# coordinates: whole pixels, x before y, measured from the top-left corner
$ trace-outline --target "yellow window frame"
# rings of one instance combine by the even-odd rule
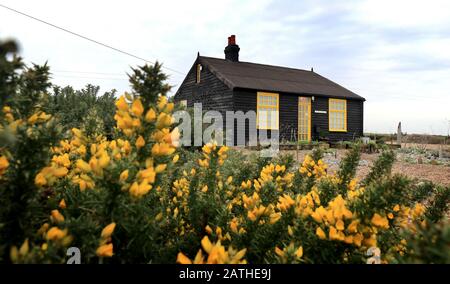
[[[257,92],[257,108],[256,125],[257,129],[274,130],[278,130],[279,128],[279,94],[277,93],[261,92]],[[275,127],[270,127],[272,126],[268,124],[268,119],[266,116],[266,125],[260,126],[259,115],[260,109],[271,110],[275,110],[277,114]],[[275,106],[271,104],[264,104],[262,97],[269,98],[274,98],[276,101],[276,106]]]
[[[347,132],[347,100],[343,99],[331,99],[330,97],[329,102],[329,131],[338,132]],[[331,119],[332,113],[343,113],[344,119],[343,124],[343,128],[339,129],[340,128],[332,128],[332,123]],[[332,108],[332,105],[339,104],[343,103],[343,109]]]
[[[201,64],[197,64],[196,69],[196,83],[200,83],[201,77]]]
[[[311,97],[298,97],[298,141],[311,141],[311,124],[312,120],[311,115]],[[306,136],[307,134],[307,140],[301,139],[304,134],[305,133],[301,133],[301,127],[305,124],[301,125],[300,115],[302,109],[306,109],[306,113],[303,113],[304,115],[306,114],[308,119],[307,123],[305,123],[306,125],[307,131]]]

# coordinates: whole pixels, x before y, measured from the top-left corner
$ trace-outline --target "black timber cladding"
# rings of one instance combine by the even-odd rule
[[[206,66],[202,65],[201,78],[199,83],[196,82],[196,69],[199,62],[197,59],[191,68],[182,84],[175,95],[175,101],[186,100],[188,107],[193,107],[194,103],[202,103],[203,110],[215,110],[223,112],[228,110],[232,110],[233,94],[232,90],[214,75]]]
[[[347,132],[330,132],[328,129],[329,124],[328,119],[329,112],[328,103],[328,98],[315,96],[311,104],[311,140],[328,140],[331,142],[345,141],[352,140],[363,135],[363,101],[359,100],[347,100]],[[280,140],[295,141],[298,127],[298,96],[313,97],[309,95],[304,95],[283,93],[279,93],[279,132]],[[246,112],[250,110],[256,110],[256,101],[257,91],[253,90],[239,89],[234,90],[234,111],[240,110]],[[246,122],[246,141],[248,141],[248,122]],[[316,113],[315,110],[322,111],[326,111],[326,113]]]
[[[223,115],[225,128],[225,111],[256,111],[256,101],[257,91],[275,92],[279,94],[279,130],[280,140],[296,140],[298,124],[298,96],[313,97],[311,113],[312,114],[311,135],[311,140],[328,140],[332,142],[351,140],[363,135],[363,106],[364,98],[321,76],[314,72],[296,69],[250,63],[242,62],[231,62],[221,59],[199,56],[190,70],[175,96],[175,101],[187,100],[188,107],[193,107],[194,102],[202,103],[203,109],[220,111]],[[328,98],[347,99],[347,132],[329,132],[328,127]],[[196,68],[199,62],[202,66],[200,83],[196,83]],[[248,141],[248,120],[246,126],[246,141]],[[315,110],[322,111],[327,113],[316,113]],[[235,129],[235,143],[237,137]],[[236,130],[237,122],[234,123]]]

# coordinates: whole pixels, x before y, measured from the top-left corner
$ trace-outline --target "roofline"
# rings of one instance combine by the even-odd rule
[[[267,64],[257,63],[245,61],[239,61],[235,63],[246,63],[263,66],[281,68],[288,69],[296,71],[313,72],[308,70],[305,69],[295,68],[283,66],[277,65],[273,65]],[[200,56],[200,58],[212,59],[225,60],[227,60],[226,59],[214,57],[204,56]]]
[[[343,98],[350,99],[366,101],[366,99],[350,90],[335,82],[323,76],[316,72],[303,69],[289,67],[273,65],[257,63],[243,61],[239,61],[236,63],[245,63],[263,66],[288,69],[295,71],[312,72],[317,75],[333,84],[338,86],[357,96],[357,98],[353,98],[345,97]],[[210,71],[227,85],[230,89],[241,88],[239,87],[234,87],[232,83],[223,76],[211,64],[207,64]],[[226,59],[198,55],[195,62],[202,59],[202,58],[209,59],[222,60],[226,61]],[[333,97],[340,98],[335,96],[322,94],[298,93],[283,92],[285,93],[296,94],[306,94],[318,96],[329,97]],[[276,92],[282,92],[279,90],[272,90]],[[255,89],[249,89],[252,90],[257,90]],[[244,87],[240,89],[245,89]]]

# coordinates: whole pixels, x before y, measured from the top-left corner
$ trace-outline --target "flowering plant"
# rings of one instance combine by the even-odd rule
[[[2,95],[10,92],[15,94],[2,99],[0,163],[0,187],[2,207],[0,211],[0,257],[2,262],[25,263],[65,263],[67,247],[80,248],[82,263],[366,263],[366,250],[373,247],[380,248],[382,263],[448,261],[448,233],[448,225],[442,217],[447,210],[450,189],[416,182],[404,176],[391,174],[394,152],[384,151],[366,179],[359,182],[355,177],[360,151],[357,146],[348,152],[336,173],[329,172],[318,150],[298,164],[288,157],[262,158],[210,142],[197,151],[178,148],[180,134],[173,120],[174,103],[167,98],[168,87],[159,64],[134,69],[130,79],[134,91],[120,96],[115,103],[115,134],[110,138],[101,133],[88,134],[75,127],[65,134],[58,125],[58,119],[42,111],[40,100],[46,88],[48,70],[37,67],[28,71],[39,74],[41,84],[18,84],[29,88],[11,92],[14,85],[0,91]],[[435,246],[447,253],[431,259],[420,252],[422,248]],[[423,239],[439,240],[425,245]],[[23,73],[21,80],[25,82],[30,74]],[[435,236],[429,236],[426,232],[440,232]]]

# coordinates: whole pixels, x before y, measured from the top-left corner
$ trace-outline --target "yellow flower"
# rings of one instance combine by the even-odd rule
[[[301,258],[303,255],[303,248],[301,245],[295,252],[295,254],[297,258]]]
[[[276,223],[282,216],[283,215],[279,212],[275,213],[273,213],[270,215],[270,219],[269,223],[272,224]]]
[[[27,238],[22,245],[19,250],[19,254],[22,256],[24,256],[28,253],[29,249],[29,243]]]
[[[338,232],[335,227],[331,226],[330,225],[329,232],[329,239],[332,240],[339,240],[339,237]]]
[[[53,174],[54,176],[59,178],[62,177],[66,176],[68,172],[68,169],[65,167],[61,167],[59,168],[53,169]]]
[[[110,244],[101,245],[96,251],[97,256],[102,257],[112,257],[113,255],[113,245],[112,243],[108,243]]]
[[[132,104],[131,110],[134,115],[138,117],[142,116],[143,112],[144,112],[144,108],[140,99],[139,98],[135,100],[134,100]]]
[[[174,156],[172,161],[174,162],[172,163],[176,163],[179,159],[179,155],[178,154]]]
[[[159,110],[163,110],[165,107],[167,103],[167,97],[163,96],[162,96],[158,98],[158,101],[157,106]]]
[[[208,237],[206,235],[201,241],[202,248],[203,248],[205,252],[210,253],[213,247],[213,246]]]
[[[67,234],[67,229],[63,230],[60,230],[60,229],[56,227],[51,227],[47,233],[46,238],[48,240],[52,240],[54,241],[63,239]]]
[[[289,236],[293,236],[294,233],[292,228],[289,224],[288,227],[288,234]]]
[[[208,185],[205,185],[201,190],[201,191],[206,193],[208,190]]]
[[[155,216],[155,220],[158,221],[162,220],[163,216],[162,212],[159,213]]]
[[[42,119],[40,120],[46,121],[51,118],[51,115],[49,114],[45,114],[47,113],[43,112],[39,115],[39,119]]]
[[[170,134],[166,135],[165,134],[164,141],[169,144],[170,144],[175,147],[177,147],[179,146],[180,138],[180,133],[178,127],[177,127],[173,129],[173,130]]]
[[[316,231],[316,235],[321,239],[324,240],[322,239],[326,239],[326,235],[324,231],[323,231],[321,227],[317,227]]]
[[[389,219],[393,219],[394,217],[394,215],[392,213],[388,213],[388,217]]]
[[[156,173],[160,173],[164,171],[167,167],[167,164],[160,164],[156,166],[155,171]]]
[[[66,209],[67,205],[66,207],[66,203],[64,199],[62,199],[59,204],[59,208],[64,209]]]
[[[134,182],[130,188],[130,194],[135,197],[140,197],[148,193],[152,188],[152,186],[148,184],[148,183],[147,179],[145,179],[139,184],[136,182]]]
[[[336,223],[336,228],[337,230],[342,231],[345,229],[344,224],[344,223],[340,218]]]
[[[209,163],[207,159],[203,159],[202,161],[202,159],[198,159],[198,162],[200,166],[205,168],[209,167]]]
[[[0,156],[0,175],[3,175],[6,170],[9,166],[9,163],[6,157],[4,156]]]
[[[371,221],[372,224],[376,226],[381,228],[388,229],[389,227],[389,222],[387,218],[385,217],[380,216],[379,214],[375,213],[372,218]]]
[[[124,96],[121,96],[116,102],[116,107],[121,111],[128,111],[128,105],[126,101]]]
[[[162,129],[167,127],[171,125],[172,125],[173,119],[171,116],[165,113],[160,113],[157,118],[156,123],[157,130],[158,129]]]
[[[348,226],[347,228],[348,232],[352,233],[356,233],[357,231],[357,227],[359,223],[359,221],[357,220],[353,220]]]
[[[84,191],[87,187],[87,185],[86,181],[82,180],[80,180],[79,183],[80,191]]]
[[[110,158],[108,154],[105,153],[101,155],[98,162],[100,167],[103,168],[107,167],[108,166],[110,162]]]
[[[125,170],[120,174],[119,181],[122,182],[126,181],[128,178],[129,172],[128,168],[127,170]]]
[[[344,240],[344,242],[348,244],[352,244],[353,242],[353,236],[351,235],[347,236],[346,236]]]
[[[322,207],[324,206],[321,206],[315,210],[311,215],[311,216],[315,221],[319,223],[322,222],[323,217],[325,216],[326,212],[325,208]]]
[[[79,138],[81,138],[83,136],[81,130],[77,128],[72,128],[71,130],[74,135]]]
[[[169,113],[173,111],[174,107],[174,103],[168,103],[164,109],[163,111],[167,113]]]
[[[102,171],[101,167],[99,167],[98,159],[96,157],[92,157],[89,162],[89,167],[90,165],[91,170],[93,170],[96,174],[101,175]]]
[[[400,210],[400,206],[398,204],[394,206],[393,210],[396,212],[398,212]]]
[[[177,258],[176,262],[182,264],[192,264],[192,262],[188,257],[183,254],[184,253],[179,252],[177,256]],[[200,252],[201,254],[201,251]]]
[[[353,239],[353,243],[357,246],[360,247],[361,245],[361,241],[362,243],[363,238],[362,234],[358,233],[359,234],[354,235]]]
[[[278,256],[283,257],[284,255],[284,251],[277,247],[275,247],[275,252]]]
[[[145,144],[145,142],[144,138],[140,135],[137,139],[136,141],[136,145],[137,149],[138,149],[142,148]]]
[[[101,233],[101,238],[106,239],[110,238],[112,234],[113,233],[116,226],[116,223],[114,222],[112,222],[103,229]]]
[[[150,108],[147,112],[145,116],[145,120],[148,122],[152,122],[156,120],[156,113],[154,109],[152,108]]]
[[[421,204],[420,203],[416,203],[413,209],[413,212],[414,216],[418,216],[422,215],[425,211],[425,207]]]
[[[39,117],[38,113],[34,113],[33,115],[29,117],[27,121],[29,124],[33,124],[37,121]]]
[[[238,231],[238,227],[237,220],[235,219],[231,221],[230,224],[230,229],[235,233],[239,232]]]
[[[12,246],[10,250],[10,258],[13,263],[17,262],[19,257],[19,253],[17,248],[16,246]]]
[[[42,173],[38,173],[35,178],[35,185],[39,186],[43,186],[47,184],[47,180],[46,179]]]
[[[51,212],[51,216],[52,220],[56,223],[59,223],[64,222],[65,219],[63,215],[57,210],[52,210]]]
[[[363,244],[367,247],[372,247],[377,245],[377,241],[375,233],[373,236],[372,234],[370,238],[366,238],[363,240]]]
[[[152,148],[152,155],[155,156],[160,156],[171,155],[176,150],[168,144],[166,143],[155,143]]]
[[[83,160],[82,159],[78,159],[76,163],[76,167],[82,171],[86,173],[87,173],[91,171],[91,168],[89,164]]]

